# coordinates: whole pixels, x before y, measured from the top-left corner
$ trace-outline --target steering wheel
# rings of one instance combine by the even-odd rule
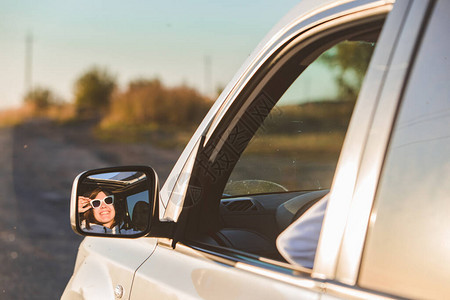
[[[251,179],[253,180],[248,180],[234,181],[228,182],[225,188],[223,193],[229,195],[236,195],[257,194],[262,194],[271,193],[284,192],[289,191],[285,187],[277,183],[269,181],[263,180]]]

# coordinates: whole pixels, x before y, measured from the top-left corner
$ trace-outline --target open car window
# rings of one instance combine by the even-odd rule
[[[340,33],[325,33],[317,39],[299,46],[294,42],[289,43],[265,63],[228,110],[222,121],[204,147],[200,150],[195,162],[184,205],[186,209],[181,213],[189,213],[186,236],[188,240],[238,252],[237,258],[242,259],[242,253],[258,259],[262,257],[286,264],[276,245],[277,236],[318,201],[328,194],[349,122],[380,31],[384,21],[385,14],[371,20],[369,24],[356,23],[354,27],[344,27]]]
[[[357,96],[375,46],[374,42],[345,40],[339,43],[324,52],[306,68],[281,97],[257,131],[234,168],[223,192],[228,196],[252,194],[277,193],[287,191],[321,190],[330,188],[339,155]]]

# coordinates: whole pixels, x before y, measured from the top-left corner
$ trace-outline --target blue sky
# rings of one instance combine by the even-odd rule
[[[80,75],[92,66],[105,67],[116,76],[120,87],[124,88],[129,81],[138,78],[159,78],[169,86],[184,84],[194,87],[203,92],[213,93],[217,86],[225,86],[257,44],[277,21],[296,4],[299,0],[257,1],[240,1],[236,0],[218,1],[195,0],[191,1],[162,1],[110,0],[106,1],[68,0],[63,1],[1,0],[0,8],[0,108],[19,105],[25,91],[25,40],[28,33],[33,35],[32,76],[32,85],[48,88],[67,101],[72,100],[73,84]],[[211,81],[205,80],[205,57],[211,60]]]

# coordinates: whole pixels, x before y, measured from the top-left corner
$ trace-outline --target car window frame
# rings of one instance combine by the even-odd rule
[[[177,222],[183,208],[184,196],[187,186],[187,177],[192,174],[192,168],[199,149],[212,137],[214,132],[222,121],[230,106],[234,104],[241,93],[245,91],[250,80],[253,76],[272,55],[291,40],[305,34],[305,38],[310,35],[316,33],[316,29],[325,24],[329,27],[340,22],[344,18],[353,18],[358,15],[364,14],[369,15],[382,12],[386,13],[391,10],[394,0],[356,0],[343,2],[331,1],[326,5],[313,9],[314,5],[305,1],[305,8],[311,11],[301,11],[301,15],[286,24],[283,20],[279,22],[286,25],[279,31],[272,30],[257,47],[258,52],[252,54],[225,89],[206,116],[184,150],[162,188],[160,195],[160,220]]]
[[[214,201],[219,201],[229,176],[224,176],[223,172],[231,173],[232,168],[229,167],[224,171],[220,157],[222,149],[229,149],[237,146],[226,143],[232,136],[237,124],[249,115],[249,108],[257,113],[265,109],[272,108],[278,100],[268,94],[267,85],[276,73],[286,66],[286,62],[300,53],[307,51],[307,59],[310,55],[317,56],[317,49],[321,53],[339,41],[354,35],[354,29],[359,26],[366,28],[361,30],[373,31],[385,18],[385,12],[376,11],[375,14],[366,15],[361,12],[360,18],[348,18],[348,16],[330,23],[322,24],[323,28],[316,28],[312,36],[308,34],[286,44],[279,52],[274,54],[251,80],[243,91],[229,108],[218,126],[210,139],[197,154],[195,165],[186,195],[185,207],[190,207],[199,200],[194,199],[188,200],[192,194],[190,190],[198,189],[199,185],[194,181],[205,176],[194,173],[202,171],[210,176],[218,187],[215,191],[210,189],[202,192],[208,194],[209,200],[203,202],[202,215],[208,217],[207,211],[213,211]],[[247,137],[242,136],[238,137],[238,149],[224,150],[224,152],[240,156],[247,143],[251,140],[262,121],[261,120],[251,119],[251,125],[245,126]],[[213,215],[206,224],[212,224],[217,219]],[[276,93],[285,89],[277,87]],[[296,79],[299,74],[290,79]],[[219,183],[224,183],[221,189]],[[207,166],[210,164],[218,168]],[[212,174],[217,169],[217,174]],[[343,24],[338,24],[338,20]]]
[[[361,11],[354,11],[349,15],[347,14],[330,22],[319,24],[323,27],[315,28],[312,33],[317,34],[317,29],[322,29],[322,33],[328,30],[342,30],[342,28],[337,25],[340,20],[343,26],[351,24],[351,26],[355,26],[352,21],[357,21],[363,23],[369,22],[370,17],[385,19],[385,17],[390,11],[392,7],[391,3],[385,4],[369,9],[366,8]],[[309,277],[312,271],[307,271],[288,264],[284,264],[273,261],[266,260],[261,262],[267,265],[268,268],[275,265],[284,269],[293,276],[301,270],[300,273]],[[239,261],[249,265],[254,265],[253,263],[245,260],[242,255],[237,255],[231,257],[234,262]],[[229,112],[228,110],[226,114],[225,112],[215,128],[218,129]],[[216,261],[222,261],[220,251],[216,251]],[[210,128],[210,132],[208,132],[206,139],[211,137],[215,131]],[[214,251],[204,251],[209,253],[211,259],[215,260],[214,255]],[[182,212],[182,215],[192,207],[185,207]],[[188,241],[182,241],[183,244],[188,246],[192,244]],[[196,247],[197,251],[202,251],[203,247]],[[310,278],[320,282],[321,278]],[[242,102],[239,108],[246,108]],[[264,87],[264,82],[257,84]],[[252,97],[246,96],[245,99],[251,99]],[[307,32],[303,38],[312,32]],[[181,224],[183,218],[180,216]],[[255,89],[252,86],[252,93]],[[230,252],[234,252],[230,248]],[[232,99],[236,101],[236,98]]]

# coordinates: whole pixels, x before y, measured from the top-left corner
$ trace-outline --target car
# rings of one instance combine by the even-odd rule
[[[80,174],[74,181],[71,200],[71,225],[76,233],[86,236],[80,246],[73,274],[61,299],[322,299],[415,298],[442,299],[450,297],[450,222],[448,216],[450,209],[450,63],[449,54],[450,1],[368,0],[344,1],[301,1],[270,31],[217,99],[183,151],[169,176],[161,188],[156,172],[149,166],[126,166],[92,170]],[[289,260],[277,249],[277,238],[326,196],[328,201],[311,268]],[[115,205],[122,205],[122,218],[114,225],[134,229],[133,233],[92,232],[84,227],[81,199],[94,187],[113,189]],[[105,194],[98,205],[109,207]],[[138,202],[144,203],[142,210],[136,206]],[[139,217],[131,217],[139,209]]]

